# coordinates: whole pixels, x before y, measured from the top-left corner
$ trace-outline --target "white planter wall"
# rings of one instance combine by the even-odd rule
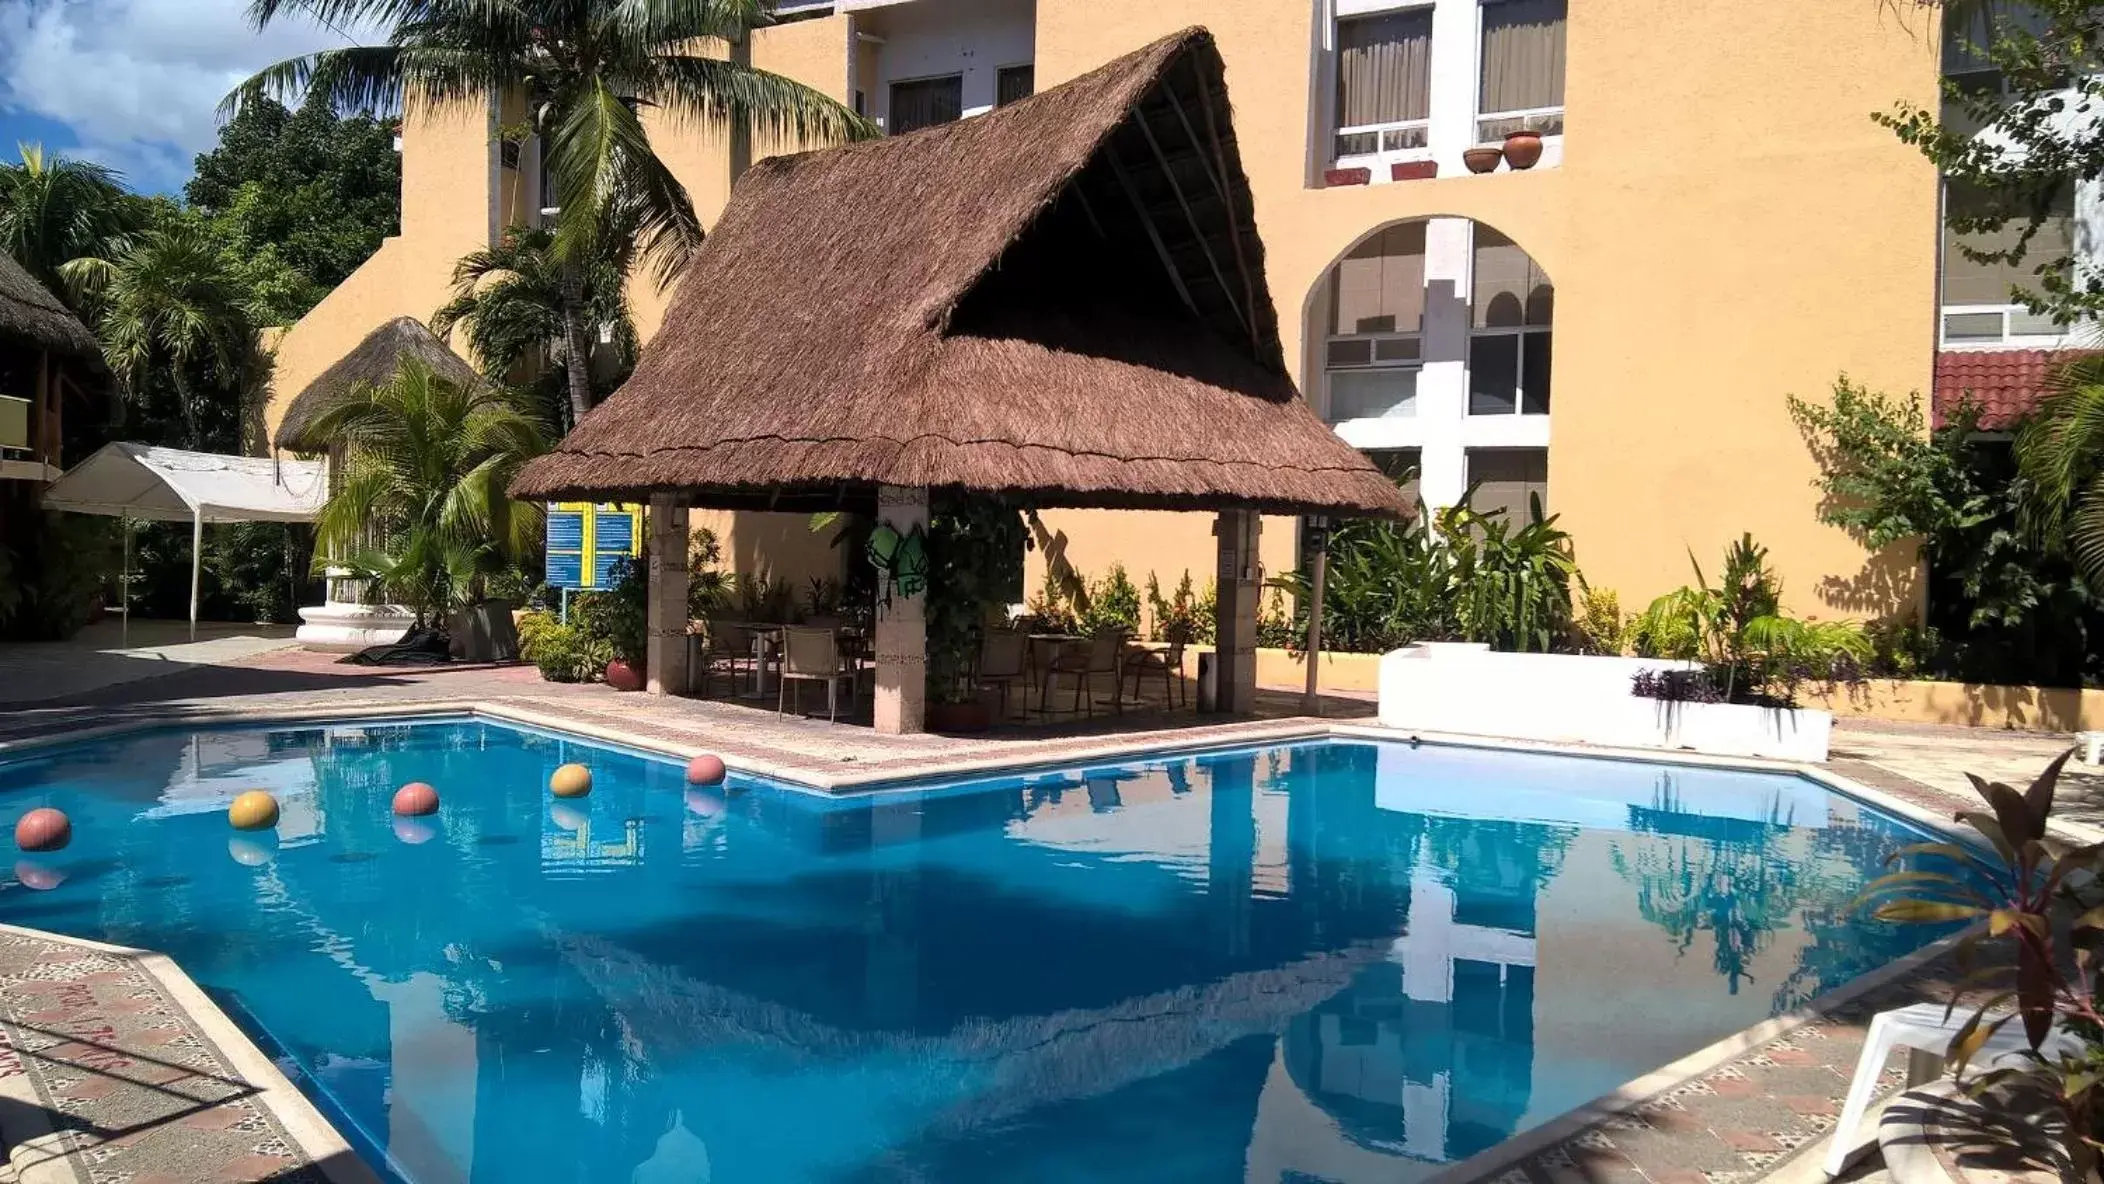
[[[1675,703],[1633,696],[1630,679],[1641,670],[1689,669],[1693,663],[1666,660],[1572,655],[1495,653],[1480,645],[1418,644],[1382,656],[1379,675],[1379,719],[1383,725],[1406,730],[1468,734],[1494,737],[1823,762],[1827,759],[1832,717],[1826,711],[1723,704]]]
[[[298,610],[302,621],[294,637],[304,648],[332,652],[354,652],[378,645],[387,645],[400,641],[415,623],[414,612],[402,606],[368,605],[332,601],[321,606],[305,607]]]

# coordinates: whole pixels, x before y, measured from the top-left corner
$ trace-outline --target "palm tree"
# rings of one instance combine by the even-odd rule
[[[2065,548],[2093,589],[2104,592],[2104,355],[2094,355],[2074,361],[2053,373],[2037,414],[2018,432],[2014,448],[2021,475],[2029,485],[2021,510],[2025,526],[2047,544]]]
[[[109,258],[143,227],[146,206],[123,187],[121,174],[102,165],[60,156],[47,157],[40,145],[18,144],[20,164],[0,164],[0,248],[46,286],[62,296],[67,294],[59,272],[62,265],[77,258]]]
[[[132,238],[113,258],[83,257],[68,261],[58,269],[68,288],[86,303],[99,327],[105,357],[125,389],[136,395],[150,372],[164,369],[175,389],[190,449],[205,445],[201,407],[191,382],[193,364],[207,364],[226,382],[237,386],[252,372],[257,343],[256,314],[250,292],[203,224],[191,218],[175,217]]]
[[[491,94],[522,94],[531,131],[539,136],[554,180],[568,394],[574,417],[590,408],[586,279],[589,263],[626,232],[654,264],[660,284],[669,283],[702,239],[701,223],[683,186],[656,154],[638,112],[647,104],[679,118],[716,120],[802,141],[871,137],[876,128],[843,105],[808,86],[739,61],[703,56],[708,43],[745,44],[752,29],[770,21],[771,0],[490,0],[474,4],[425,0],[252,0],[250,13],[260,29],[284,12],[328,22],[390,25],[387,45],[322,51],[279,63],[255,75],[225,100],[229,112],[253,96],[319,92],[340,109],[388,109],[409,99],[436,106],[483,105]]]
[[[552,231],[514,227],[495,246],[466,255],[455,265],[452,298],[433,315],[430,328],[442,337],[464,322],[469,344],[485,372],[501,380],[519,376],[522,367],[541,373],[550,359],[563,360],[566,354],[563,267],[556,253]],[[624,283],[627,259],[600,256],[585,269],[585,306],[588,323],[610,328],[624,371],[636,353],[637,339]]]
[[[415,609],[420,620],[455,603],[481,598],[483,579],[527,551],[538,536],[542,512],[536,504],[512,500],[506,491],[522,464],[547,450],[542,425],[506,389],[486,383],[465,384],[439,376],[419,360],[409,358],[389,384],[361,388],[317,418],[316,434],[343,443],[341,475],[317,522],[318,555],[336,557],[378,579],[390,594]]]

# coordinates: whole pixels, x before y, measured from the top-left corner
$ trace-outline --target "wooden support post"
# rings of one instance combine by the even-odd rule
[[[646,689],[653,695],[685,694],[688,690],[688,510],[665,494],[652,496],[648,509],[649,549],[648,584],[646,619]]]
[[[1306,642],[1306,676],[1302,713],[1312,716],[1320,716],[1319,671],[1323,645],[1323,605],[1326,571],[1328,524],[1325,518],[1318,516],[1309,518],[1305,535],[1311,569],[1311,598],[1308,608],[1308,628]]]
[[[1214,529],[1217,541],[1216,600],[1216,652],[1214,656],[1214,711],[1226,713],[1245,713],[1254,709],[1256,632],[1261,586],[1258,544],[1262,518],[1253,511],[1233,510],[1219,512]]]
[[[918,733],[925,730],[926,672],[925,594],[906,596],[901,589],[879,586],[874,643],[875,664],[874,723],[876,732],[888,734]],[[928,526],[929,498],[927,489],[884,485],[878,488],[877,524],[889,526],[903,537]]]

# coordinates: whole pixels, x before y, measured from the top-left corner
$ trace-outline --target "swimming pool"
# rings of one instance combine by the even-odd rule
[[[133,734],[0,763],[0,817],[55,804],[75,820],[69,849],[22,859],[0,884],[0,920],[168,952],[264,1042],[376,1165],[416,1184],[462,1181],[1399,1181],[1428,1174],[1914,949],[1932,935],[1864,920],[1850,901],[1914,827],[1805,777],[1345,739],[1203,754],[838,801],[734,775],[730,791],[687,789],[678,764],[489,722],[440,722]],[[271,788],[284,806],[274,837],[230,832],[224,805],[252,787]],[[444,809],[427,821],[390,818],[392,790],[413,779],[438,786]],[[594,767],[589,799],[551,800],[547,776],[568,759]]]

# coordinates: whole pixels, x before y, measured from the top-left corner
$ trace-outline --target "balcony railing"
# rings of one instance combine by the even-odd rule
[[[1368,164],[1385,161],[1422,158],[1429,155],[1429,119],[1418,119],[1338,128],[1333,142],[1335,160],[1341,166]]]

